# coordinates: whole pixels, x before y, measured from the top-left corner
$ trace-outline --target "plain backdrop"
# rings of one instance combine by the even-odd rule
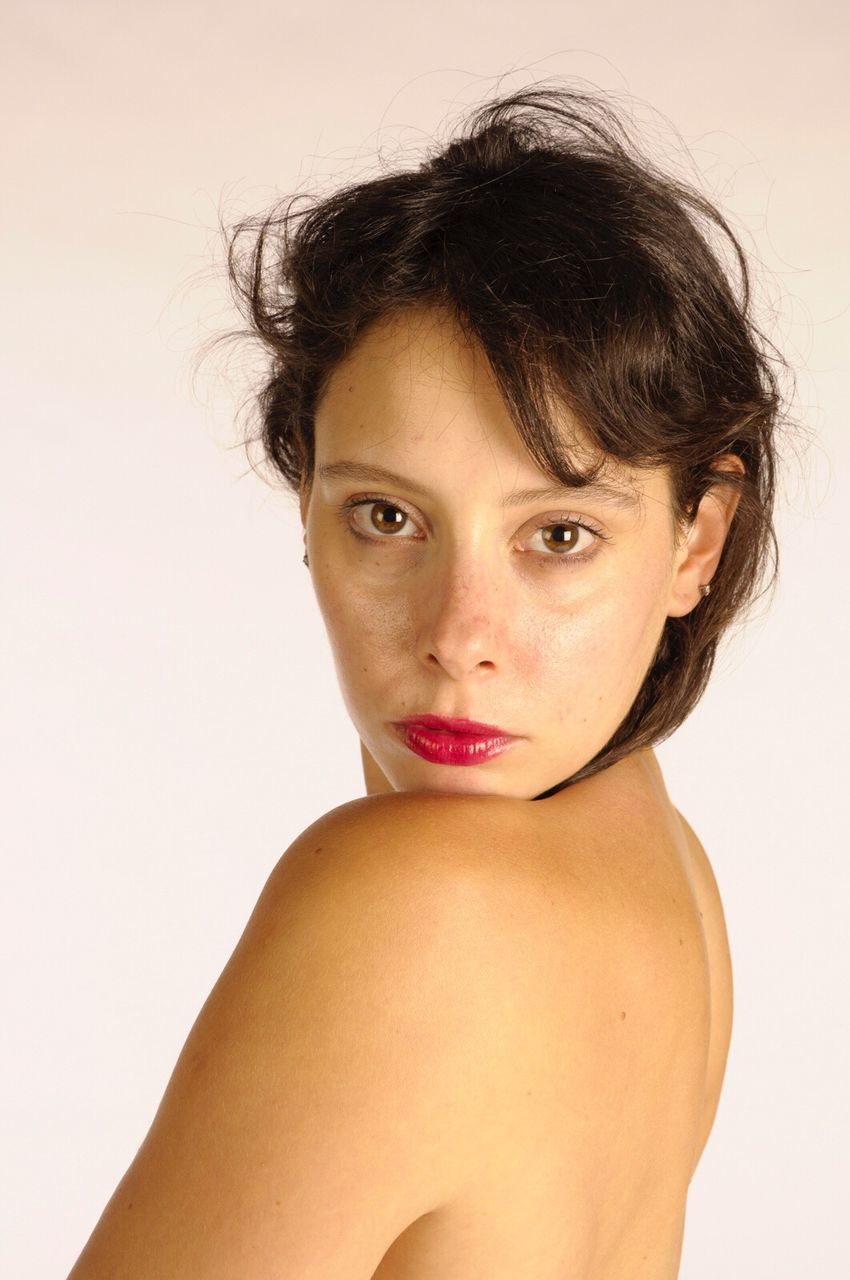
[[[811,438],[786,449],[777,521],[782,551],[780,590],[724,648],[701,706],[658,752],[671,795],[705,842],[721,888],[735,965],[736,1023],[715,1129],[691,1187],[681,1274],[684,1280],[828,1280],[850,1274],[848,1241],[847,813],[848,431],[848,210],[847,6],[836,3],[557,2],[287,3],[19,1],[6,6],[2,38],[3,152],[2,626],[3,630],[2,895],[3,980],[1,1274],[23,1280],[66,1275],[147,1131],[187,1032],[236,943],[271,868],[296,835],[327,809],[363,794],[357,738],[344,710],[303,557],[298,507],[249,468],[234,421],[259,366],[247,347],[194,369],[200,344],[237,323],[222,274],[219,224],[264,209],[276,196],[362,177],[410,157],[481,99],[550,76],[576,76],[628,98],[650,145],[721,203],[754,258],[762,323],[798,371],[795,411]]]

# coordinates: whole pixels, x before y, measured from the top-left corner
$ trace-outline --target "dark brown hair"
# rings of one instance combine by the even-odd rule
[[[748,265],[742,247],[721,213],[692,186],[660,171],[640,150],[606,96],[545,83],[479,105],[448,145],[436,147],[417,166],[351,184],[297,209],[298,195],[233,228],[228,242],[228,268],[237,303],[270,355],[269,376],[257,397],[263,453],[293,492],[313,479],[315,410],[325,379],[371,321],[400,308],[429,303],[449,308],[466,336],[482,346],[528,453],[556,482],[580,486],[599,472],[577,469],[556,422],[557,403],[567,406],[601,452],[629,465],[668,467],[676,521],[689,521],[706,489],[717,483],[733,485],[741,495],[708,596],[685,616],[667,618],[653,661],[629,712],[606,745],[583,768],[536,799],[607,767],[636,749],[662,742],[687,717],[705,690],[721,635],[778,577],[778,548],[773,525],[777,457],[774,436],[783,403],[773,366],[785,363],[752,321]],[[741,458],[746,474],[717,470],[712,464],[729,452]]]

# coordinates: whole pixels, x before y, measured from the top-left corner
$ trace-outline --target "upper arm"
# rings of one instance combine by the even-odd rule
[[[478,978],[480,961],[469,934],[476,903],[446,858],[422,856],[407,800],[380,797],[342,806],[309,828],[288,850],[269,878],[245,931],[189,1034],[146,1139],[113,1195],[69,1279],[268,1280],[272,1275],[327,1280],[368,1280],[392,1242],[410,1223],[451,1198],[475,1121],[475,1091],[469,1078],[481,1023],[489,1017]]]

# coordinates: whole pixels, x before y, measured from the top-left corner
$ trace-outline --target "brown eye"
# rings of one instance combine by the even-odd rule
[[[408,518],[405,512],[389,503],[376,501],[371,503],[370,522],[376,530],[382,533],[394,533],[401,529]]]
[[[544,543],[548,548],[557,552],[569,551],[578,542],[581,526],[566,522],[561,522],[544,527],[541,531]]]
[[[596,555],[598,546],[610,537],[601,530],[582,519],[561,519],[538,527],[533,537],[542,539],[542,550],[539,545],[537,549],[543,563],[561,566],[578,566],[586,563]]]
[[[398,540],[411,541],[407,535],[402,539],[398,536],[409,522],[415,530],[416,526],[411,516],[397,504],[386,499],[372,498],[349,499],[338,510],[353,536],[376,544],[382,541],[389,541],[388,533]]]

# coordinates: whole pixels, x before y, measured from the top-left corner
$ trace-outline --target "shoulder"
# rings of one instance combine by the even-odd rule
[[[438,792],[396,793],[359,798],[329,811],[303,831],[286,851],[270,875],[268,889],[300,882],[320,893],[322,884],[332,878],[335,889],[350,888],[355,894],[364,877],[383,879],[389,884],[403,878],[407,891],[436,878],[462,885],[465,879],[497,856],[507,834],[519,832],[522,822],[522,802],[499,796],[446,795]]]
[[[596,997],[587,976],[603,940],[609,970],[618,944],[603,927],[585,878],[549,850],[543,857],[534,845],[542,828],[523,812],[528,803],[497,796],[447,796],[441,793],[397,793],[354,801],[326,814],[298,837],[273,870],[246,935],[273,939],[276,972],[282,977],[297,968],[323,980],[323,1025],[338,1025],[346,1016],[358,1025],[357,1048],[375,1066],[393,1042],[396,1083],[418,1079],[422,1094],[406,1094],[408,1106],[437,1107],[446,1128],[439,1136],[440,1164],[449,1179],[470,1175],[481,1133],[490,1129],[497,1100],[512,1102],[527,1060],[518,1045],[530,1052],[553,1007],[558,1019],[587,1025],[586,1008]],[[571,806],[564,806],[566,846],[583,844],[578,818],[570,834]],[[317,1009],[303,986],[300,992],[305,1029]]]
[[[418,931],[427,922],[440,926],[444,940],[452,929],[460,936],[492,928],[503,940],[509,919],[519,927],[526,901],[534,919],[541,899],[551,896],[553,867],[570,882],[565,849],[584,845],[585,816],[563,805],[564,821],[559,827],[559,850],[553,849],[551,832],[530,809],[528,802],[495,795],[450,795],[434,792],[382,794],[355,800],[326,813],[298,836],[273,869],[256,910],[279,922],[301,912],[305,928],[313,928],[312,912],[333,917],[339,926],[346,917],[364,946],[378,949],[384,944],[401,955],[406,947],[415,948]],[[574,898],[577,906],[583,889],[576,877]]]
[[[397,793],[354,800],[323,815],[291,844],[270,874],[243,939],[244,945],[274,946],[281,969],[293,966],[300,947],[344,991],[354,971],[363,978],[351,999],[370,1006],[376,994],[369,984],[381,989],[390,973],[392,986],[381,998],[402,1001],[406,1018],[428,1017],[429,1002],[441,1002],[444,1012],[469,1005],[469,988],[477,985],[486,966],[492,983],[493,958],[486,941],[490,932],[503,936],[499,922],[517,892],[513,855],[520,821],[516,802],[493,796],[446,796],[440,793]]]
[[[503,999],[503,964],[487,903],[493,891],[481,892],[480,823],[495,820],[498,801],[419,795],[365,798],[324,814],[294,841],[271,873],[247,926],[189,1034],[148,1134],[71,1274],[74,1280],[190,1274],[201,1280],[229,1273],[256,1280],[278,1271],[330,1280],[373,1273],[391,1243],[416,1219],[451,1202],[470,1174],[470,1159],[488,1122],[489,1079],[496,1079],[511,1042],[504,1026],[517,1002]]]
[[[390,959],[397,978],[403,964],[421,980],[439,981],[441,948],[470,925],[482,878],[482,848],[486,833],[506,810],[497,797],[447,797],[438,793],[396,793],[365,798],[344,804],[322,816],[296,838],[275,866],[259,899],[244,937],[274,939],[284,962],[300,937],[316,956],[319,947],[333,949],[339,981],[344,981],[342,963],[357,966],[364,976],[372,963],[376,975]]]

